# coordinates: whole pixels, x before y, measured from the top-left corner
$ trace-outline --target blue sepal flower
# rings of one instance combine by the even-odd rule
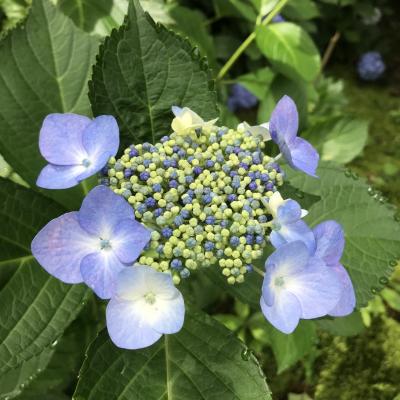
[[[115,293],[108,304],[106,311],[107,328],[112,341],[119,347],[127,349],[138,349],[150,346],[161,338],[162,334],[172,334],[178,332],[183,326],[185,310],[184,301],[182,295],[174,285],[170,274],[155,271],[151,266],[135,265],[132,267],[126,268],[119,274]]]
[[[305,222],[300,219],[307,214],[307,210],[302,210],[299,204],[295,201],[291,199],[284,200],[281,196],[279,192],[275,192],[269,199],[267,207],[273,218],[272,227],[272,231],[270,235],[270,241],[275,248],[277,248],[284,244],[298,240],[303,241],[312,253],[315,249],[315,241],[314,234]]]
[[[301,138],[297,137],[298,125],[298,115],[297,108],[293,100],[288,96],[283,96],[277,104],[272,113],[269,123],[269,129],[272,139],[279,147],[282,154],[290,166],[295,169],[302,171],[309,175],[316,177],[316,169],[318,165],[319,158],[319,154],[309,142]]]
[[[257,105],[258,101],[257,97],[255,96],[243,86],[239,84],[233,84],[230,90],[230,95],[227,101],[228,108],[232,113],[240,109],[249,109],[254,107]]]
[[[368,81],[374,81],[380,78],[386,70],[386,66],[384,62],[380,53],[376,51],[371,51],[363,54],[360,58],[358,62],[357,67],[358,73],[361,79]]]
[[[47,272],[66,283],[76,283],[85,282],[100,298],[109,299],[114,291],[118,273],[136,260],[146,245],[151,239],[151,232],[135,220],[133,210],[125,199],[104,186],[97,186],[86,196],[79,211],[67,213],[51,221],[36,235],[31,244],[32,254]]]
[[[40,187],[50,189],[63,189],[73,187],[83,180],[100,171],[106,164],[109,158],[116,155],[119,145],[119,129],[115,118],[111,116],[100,116],[94,119],[79,115],[65,113],[67,114],[50,114],[44,119],[39,138],[39,148],[42,155],[49,163],[41,171],[36,183]]]
[[[301,319],[311,319],[321,317],[328,314],[337,304],[342,292],[342,285],[337,274],[332,268],[328,268],[319,258],[312,257],[306,245],[301,240],[282,245],[277,249],[268,258],[266,262],[266,271],[263,283],[260,304],[263,314],[270,323],[281,331],[287,334],[293,332]]]

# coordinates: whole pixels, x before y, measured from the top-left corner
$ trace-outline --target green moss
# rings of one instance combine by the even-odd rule
[[[330,347],[326,349],[325,361],[321,370],[315,394],[315,400],[330,400],[334,399],[347,400],[392,400],[400,391],[400,323],[390,318],[374,320],[372,326],[363,334],[356,337],[342,338],[335,338]]]

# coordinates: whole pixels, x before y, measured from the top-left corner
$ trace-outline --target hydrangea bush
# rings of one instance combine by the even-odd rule
[[[13,381],[16,375],[31,382],[52,364],[55,356],[68,341],[67,329],[87,304],[94,304],[97,322],[91,322],[89,312],[81,314],[94,333],[80,371],[74,399],[198,399],[271,399],[271,394],[256,357],[233,333],[196,305],[195,283],[207,297],[209,286],[201,282],[203,276],[219,287],[219,294],[234,296],[262,313],[262,327],[296,339],[304,320],[316,325],[346,324],[387,281],[398,259],[399,228],[391,206],[385,205],[363,181],[340,166],[320,161],[318,152],[309,141],[299,136],[299,115],[295,100],[284,92],[260,125],[224,123],[218,112],[215,87],[207,63],[185,39],[152,20],[137,0],[131,0],[125,22],[98,46],[97,39],[74,26],[71,20],[46,0],[36,0],[25,25],[11,32],[0,45],[0,52],[8,61],[1,70],[0,91],[13,94],[0,116],[0,124],[10,134],[0,134],[0,151],[23,180],[24,187],[2,178],[0,194],[1,247],[0,302],[0,382]],[[272,34],[282,30],[292,35],[301,28],[284,20],[268,25],[287,2],[282,0],[266,14],[261,8],[255,33],[251,37],[276,68],[284,64],[285,56],[268,48]],[[319,71],[319,56],[309,54],[309,69],[294,63],[282,66],[282,74],[312,81]],[[3,392],[15,397],[23,388],[19,383]],[[217,77],[219,81],[229,68],[224,66]],[[65,46],[65,37],[71,38],[69,50]],[[86,81],[89,86],[89,101],[86,95]]]

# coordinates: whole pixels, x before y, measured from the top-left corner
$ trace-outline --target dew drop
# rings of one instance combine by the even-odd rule
[[[395,221],[400,222],[400,213],[398,213],[394,215],[394,217]]]
[[[387,199],[384,197],[380,197],[379,200],[380,203],[383,204],[387,202]]]
[[[351,176],[354,180],[358,180],[359,178],[358,174],[354,172],[353,173],[352,171]]]
[[[346,177],[351,177],[352,176],[352,172],[350,170],[346,169],[344,173]]]
[[[370,196],[373,196],[375,193],[374,189],[372,187],[368,187],[367,191]]]
[[[374,294],[374,295],[378,293],[378,289],[375,287],[371,287],[371,289],[370,289],[372,294]]]
[[[390,266],[395,267],[396,267],[398,262],[396,261],[398,260],[391,260],[389,263]]]
[[[244,348],[241,353],[241,356],[244,361],[248,361],[250,359],[251,355],[251,350],[247,348]]]
[[[126,368],[125,364],[123,368],[120,373],[122,375],[123,375],[126,369]]]
[[[384,277],[380,277],[379,280],[379,281],[382,285],[386,285],[388,282],[388,278],[383,276]]]
[[[51,343],[51,347],[53,348],[58,344],[58,340],[56,340]]]

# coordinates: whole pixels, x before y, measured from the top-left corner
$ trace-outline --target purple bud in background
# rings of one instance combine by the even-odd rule
[[[386,69],[385,64],[380,53],[376,51],[372,51],[363,54],[360,58],[358,62],[357,67],[358,74],[360,78],[366,81],[374,81],[378,79],[382,76]]]
[[[254,107],[257,105],[258,101],[257,97],[250,92],[243,86],[239,84],[233,84],[230,90],[230,95],[227,102],[228,109],[232,112],[234,112],[240,109],[249,109]]]

